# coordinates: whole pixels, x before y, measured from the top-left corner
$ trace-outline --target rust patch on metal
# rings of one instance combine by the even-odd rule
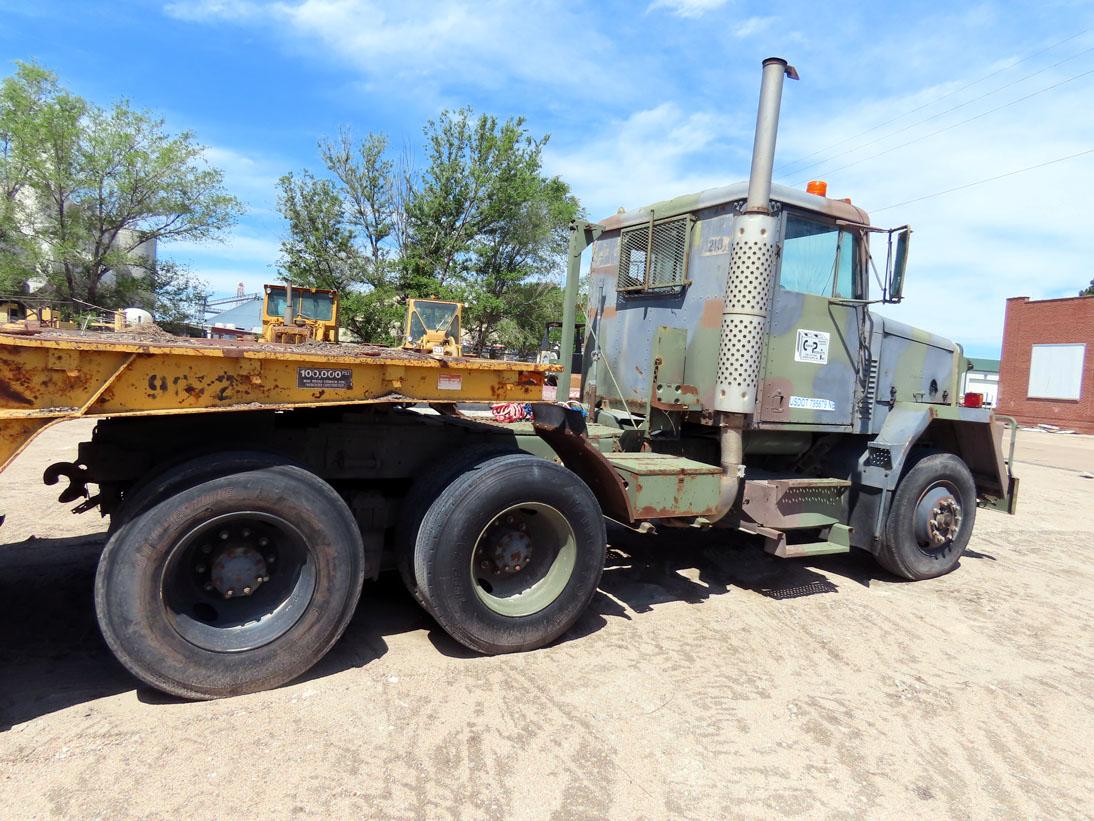
[[[793,382],[785,378],[773,378],[762,381],[758,392],[761,397],[761,418],[769,421],[789,418],[789,403],[793,388]]]
[[[629,523],[635,520],[630,509],[629,499],[622,479],[611,464],[599,450],[589,442],[585,434],[585,422],[580,414],[558,405],[535,405],[533,430],[555,450],[565,466],[579,476],[590,488],[598,500],[605,515],[624,523]]]
[[[705,301],[699,319],[699,328],[709,328],[720,329],[722,316],[724,309],[724,300],[713,298]]]
[[[34,401],[18,390],[6,380],[0,378],[0,399],[6,400],[21,405],[30,406],[34,404]]]

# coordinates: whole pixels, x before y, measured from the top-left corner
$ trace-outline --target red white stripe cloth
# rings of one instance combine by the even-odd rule
[[[495,421],[506,423],[514,422],[532,418],[532,412],[531,405],[527,403],[510,402],[493,404],[491,408]]]

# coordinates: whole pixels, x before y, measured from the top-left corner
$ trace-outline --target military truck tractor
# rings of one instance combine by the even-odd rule
[[[765,60],[750,180],[617,214],[599,223],[576,226],[571,254],[571,279],[578,253],[592,244],[582,396],[597,424],[618,428],[620,454],[609,455],[630,507],[609,509],[608,514],[623,521],[644,520],[663,526],[730,527],[760,535],[770,553],[786,557],[866,550],[889,571],[909,579],[927,579],[955,568],[972,530],[978,504],[1013,512],[1018,487],[1001,447],[1003,428],[987,410],[964,406],[959,390],[968,362],[955,342],[881,316],[872,307],[902,301],[911,229],[879,229],[848,199],[828,199],[824,182],[812,182],[806,192],[771,184],[783,76],[798,77],[783,59]],[[884,252],[883,274],[870,249]]]
[[[60,499],[110,517],[110,534],[97,571],[94,604],[110,649],[138,678],[178,696],[211,698],[278,686],[305,671],[337,641],[353,613],[365,579],[396,566],[414,597],[454,639],[483,654],[529,650],[551,642],[573,625],[595,593],[605,563],[605,516],[632,528],[718,528],[750,534],[780,558],[864,549],[899,577],[924,580],[953,570],[968,542],[979,505],[1013,512],[1018,488],[1002,449],[1003,427],[989,410],[963,406],[958,391],[966,360],[955,343],[880,316],[874,307],[902,299],[910,229],[878,230],[852,202],[771,185],[772,165],[786,61],[765,60],[750,180],[572,226],[559,366],[505,362],[362,345],[277,345],[54,331],[0,337],[0,460],[5,466],[44,426],[87,415],[100,420],[74,460],[50,466],[45,482],[67,482]],[[592,245],[580,380],[582,407],[556,402],[549,377],[570,385],[582,254]],[[532,402],[535,420],[502,425],[462,412],[460,403]]]

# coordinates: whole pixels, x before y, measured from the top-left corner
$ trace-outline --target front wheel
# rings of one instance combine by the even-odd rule
[[[920,580],[938,577],[952,571],[957,565],[971,536],[975,519],[977,500],[974,480],[964,461],[952,454],[940,453],[926,456],[916,463],[901,480],[896,490],[887,520],[883,544],[877,555],[878,562],[889,571],[910,580]]]
[[[116,656],[138,678],[167,693],[190,698],[217,698],[275,687],[300,675],[322,657],[342,634],[354,611],[364,580],[364,558],[361,536],[350,510],[332,487],[314,474],[295,466],[278,464],[215,478],[174,493],[125,521],[109,540],[99,564],[95,588],[96,610],[103,635]]]
[[[414,548],[414,568],[419,590],[437,621],[454,639],[479,652],[497,654],[534,649],[553,641],[576,622],[593,597],[603,571],[606,549],[606,533],[602,513],[592,492],[576,475],[559,465],[523,453],[495,457],[478,463],[450,483],[435,500],[423,518]]]

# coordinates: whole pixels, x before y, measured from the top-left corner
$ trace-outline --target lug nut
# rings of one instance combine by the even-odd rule
[[[204,586],[204,590],[207,591],[211,592],[213,589],[213,585],[210,583],[206,583]]]
[[[224,594],[225,598],[229,598],[233,597],[234,593],[234,589],[228,589]]]
[[[252,588],[248,586],[243,588],[243,593],[244,595],[248,595],[252,592]]]
[[[206,565],[200,563],[195,566],[196,572],[200,573],[204,573],[206,569]]]
[[[207,554],[211,553],[212,549],[213,548],[209,545],[203,545],[201,548],[201,552],[205,554]]]
[[[271,564],[275,563],[275,557],[273,554],[269,554],[265,556],[265,559],[267,563]]]
[[[229,534],[227,530],[221,530],[219,534],[219,538],[222,540],[226,540],[229,538]]]
[[[249,528],[244,528],[242,531],[242,536],[246,538],[250,536],[251,532]]]
[[[268,538],[264,537],[260,537],[258,540],[258,544],[263,547],[267,546],[269,542]]]

